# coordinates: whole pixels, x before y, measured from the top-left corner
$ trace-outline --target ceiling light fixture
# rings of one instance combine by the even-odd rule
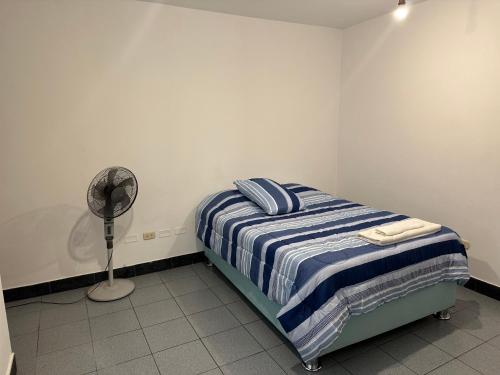
[[[398,1],[398,5],[397,7],[393,14],[396,19],[401,21],[405,19],[408,15],[409,11],[408,5],[406,4],[406,0],[400,0]]]

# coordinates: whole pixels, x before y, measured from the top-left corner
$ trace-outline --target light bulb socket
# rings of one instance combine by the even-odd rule
[[[399,0],[398,2],[398,6],[402,6],[406,5],[406,0]]]

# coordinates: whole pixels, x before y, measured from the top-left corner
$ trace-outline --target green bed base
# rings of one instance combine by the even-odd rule
[[[326,354],[347,346],[367,339],[404,325],[440,311],[448,309],[455,304],[456,292],[456,283],[450,282],[442,282],[412,293],[402,298],[386,303],[372,311],[368,313],[350,318],[339,337],[325,350],[320,355]],[[278,330],[286,337],[286,334],[276,316],[282,306],[270,300],[246,277],[211,250],[205,247],[205,255],[268,320]]]

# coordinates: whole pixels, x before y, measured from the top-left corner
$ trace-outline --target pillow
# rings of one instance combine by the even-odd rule
[[[302,199],[293,192],[285,187],[274,181],[266,178],[254,178],[247,180],[237,180],[233,182],[242,194],[262,208],[268,215],[274,215],[294,212],[303,210],[305,205]]]

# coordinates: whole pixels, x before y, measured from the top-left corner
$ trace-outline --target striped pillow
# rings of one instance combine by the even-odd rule
[[[268,215],[274,215],[294,212],[303,210],[305,205],[302,199],[293,192],[285,187],[272,180],[264,178],[253,178],[248,180],[236,180],[234,183],[240,192],[263,209]]]

